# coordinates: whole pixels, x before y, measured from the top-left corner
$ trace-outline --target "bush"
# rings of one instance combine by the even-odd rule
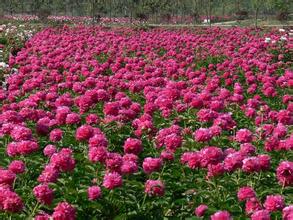
[[[167,23],[170,23],[171,21],[171,16],[168,12],[167,14],[162,15],[162,20]]]
[[[200,16],[197,12],[193,12],[195,13],[192,13],[192,17],[195,22],[198,23],[200,22]]]
[[[239,11],[238,10],[235,14],[236,19],[239,20],[243,20],[248,18],[248,12],[243,10]]]
[[[146,21],[148,18],[148,17],[145,13],[141,12],[136,12],[135,14],[135,18],[136,18],[142,21]]]
[[[39,18],[41,22],[47,22],[48,18],[51,14],[51,11],[48,9],[40,9],[37,13],[37,15]]]
[[[7,45],[8,41],[7,38],[3,37],[0,37],[0,44],[5,45]]]
[[[282,21],[287,21],[289,17],[289,13],[287,12],[281,12],[277,13],[277,17],[276,15],[277,20]]]

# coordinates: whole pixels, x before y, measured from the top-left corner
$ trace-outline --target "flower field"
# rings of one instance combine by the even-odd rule
[[[153,29],[145,31],[128,28],[110,28],[79,26],[75,27],[65,26],[61,28],[47,28],[34,35],[17,54],[10,54],[8,66],[17,70],[6,77],[4,85],[0,89],[0,219],[72,220],[73,219],[204,219],[219,220],[242,219],[263,220],[276,219],[293,220],[293,105],[292,34],[284,30],[259,30],[248,28],[202,28],[194,30],[177,30]]]

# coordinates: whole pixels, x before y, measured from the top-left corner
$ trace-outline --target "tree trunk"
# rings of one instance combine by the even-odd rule
[[[255,16],[255,28],[259,27],[258,26],[258,20],[257,22],[258,18],[259,10],[259,6],[256,7]]]
[[[222,0],[222,16],[225,16],[225,6],[226,8],[225,0]]]
[[[209,3],[208,8],[209,6],[208,10],[208,14],[209,18],[208,17],[209,21],[209,25],[211,28],[211,0],[209,0]]]

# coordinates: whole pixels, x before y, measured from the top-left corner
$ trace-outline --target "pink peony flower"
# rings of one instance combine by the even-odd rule
[[[48,157],[51,157],[55,152],[56,154],[57,150],[55,146],[53,145],[48,145],[44,148],[43,153],[44,155]]]
[[[254,190],[250,187],[243,187],[239,189],[237,195],[239,201],[243,201],[247,200],[251,198],[255,198],[256,196],[256,194]]]
[[[205,213],[208,208],[208,206],[203,204],[200,205],[196,208],[194,212],[197,217],[201,217],[204,216]]]
[[[161,169],[162,165],[162,160],[159,158],[154,158],[148,157],[144,159],[143,164],[143,169],[145,173],[149,174],[153,172],[159,171]]]
[[[9,170],[16,174],[20,174],[25,172],[26,166],[25,168],[25,163],[23,161],[17,160],[13,160],[15,161],[12,161],[8,167],[8,171]]]
[[[98,115],[94,114],[90,114],[89,115],[88,114],[86,118],[86,122],[89,126],[90,125],[98,124],[100,121],[100,119]]]
[[[216,213],[210,216],[211,220],[232,220],[232,218],[229,212],[227,211],[217,211]]]
[[[145,193],[146,193],[150,196],[163,196],[165,192],[165,187],[163,183],[159,180],[147,180],[145,184]]]
[[[293,219],[293,205],[291,205],[286,207],[282,210],[282,214],[283,220],[289,220]]]
[[[13,128],[11,132],[11,136],[15,141],[30,140],[32,137],[32,131],[28,128],[21,126],[17,126]]]
[[[245,207],[245,211],[247,215],[251,215],[253,213],[258,210],[261,210],[262,209],[262,205],[261,204],[258,200],[257,198],[253,197],[251,199],[250,197],[247,201],[246,199]]]
[[[9,170],[0,169],[0,185],[3,184],[11,185],[13,184],[16,177],[16,174],[13,172]]]
[[[210,130],[207,128],[200,128],[194,132],[194,137],[197,142],[204,142],[208,141],[212,138],[212,134]]]
[[[103,182],[103,186],[106,188],[111,190],[112,189],[119,187],[121,187],[123,183],[121,175],[116,172],[111,172],[113,173],[109,173],[105,174]]]
[[[46,165],[44,169],[38,178],[38,182],[44,183],[48,183],[52,182],[53,183],[57,181],[57,177],[58,178],[60,173],[58,169],[53,166],[54,165],[48,164],[50,165]]]
[[[229,154],[224,160],[224,167],[226,171],[230,172],[234,171],[238,168],[241,168],[243,163],[244,162],[242,162],[244,158],[242,154],[238,152],[234,152],[236,153]]]
[[[141,140],[132,138],[129,138],[125,141],[124,146],[124,152],[127,153],[139,154],[143,149],[142,148],[142,144]]]
[[[50,205],[52,202],[54,197],[54,193],[52,189],[51,190],[47,184],[42,184],[37,186],[33,189],[33,192],[35,196],[39,202],[46,205]]]
[[[266,210],[258,210],[254,212],[251,216],[251,220],[268,220],[272,219],[270,217],[270,213]]]
[[[59,202],[56,207],[54,209],[54,213],[53,211],[52,218],[55,220],[75,220],[76,218],[76,212],[75,208],[70,205],[69,203],[65,202]]]
[[[83,141],[87,140],[93,136],[93,128],[89,125],[83,125],[77,129],[76,132],[76,139],[79,141]]]
[[[79,124],[81,120],[80,115],[76,113],[71,113],[67,115],[66,118],[66,124],[71,125],[75,124]]]
[[[89,200],[95,200],[100,198],[102,194],[102,192],[99,186],[92,186],[90,187],[89,187],[87,191]]]
[[[105,162],[108,153],[106,148],[104,147],[92,147],[91,149],[90,147],[88,154],[88,158],[92,163],[101,162],[101,163]]]
[[[210,164],[218,164],[221,160],[222,162],[223,157],[223,153],[221,149],[217,147],[209,146],[204,148],[200,151],[201,157],[201,166],[204,167],[205,167]]]
[[[235,140],[241,143],[250,143],[252,140],[252,136],[253,138],[252,132],[247,129],[241,129],[237,131],[235,139],[237,139]]]
[[[9,187],[4,187],[0,185],[0,210],[9,212],[16,213],[22,211],[22,210],[24,206],[22,199],[14,192],[9,189]]]
[[[247,173],[257,172],[260,171],[260,165],[258,157],[248,157],[243,160],[242,170]]]
[[[280,184],[285,186],[289,186],[293,185],[293,162],[288,161],[284,161],[280,163],[276,170],[276,172],[277,178]]]
[[[50,141],[54,142],[58,142],[61,141],[63,135],[63,131],[60,129],[55,129],[51,131],[50,134]]]
[[[37,216],[35,216],[34,220],[50,220],[50,216],[51,217],[49,214],[43,212],[39,213]]]
[[[271,212],[281,210],[285,207],[285,204],[284,197],[280,195],[270,195],[268,196],[267,196],[265,201],[264,204],[265,209]]]
[[[65,172],[72,171],[75,167],[75,161],[72,155],[72,150],[68,148],[62,148],[59,152],[52,155],[50,159],[50,164],[54,167],[58,169],[60,171]]]

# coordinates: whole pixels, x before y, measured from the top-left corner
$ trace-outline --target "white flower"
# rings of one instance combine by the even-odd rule
[[[280,32],[285,32],[285,29],[280,28],[279,31]]]
[[[4,62],[0,62],[0,68],[6,68],[10,66]]]
[[[287,38],[284,36],[283,36],[279,39],[282,41],[287,41]]]
[[[267,37],[265,39],[265,43],[270,43],[271,42],[271,38]]]
[[[204,19],[203,23],[210,23],[210,19]]]

